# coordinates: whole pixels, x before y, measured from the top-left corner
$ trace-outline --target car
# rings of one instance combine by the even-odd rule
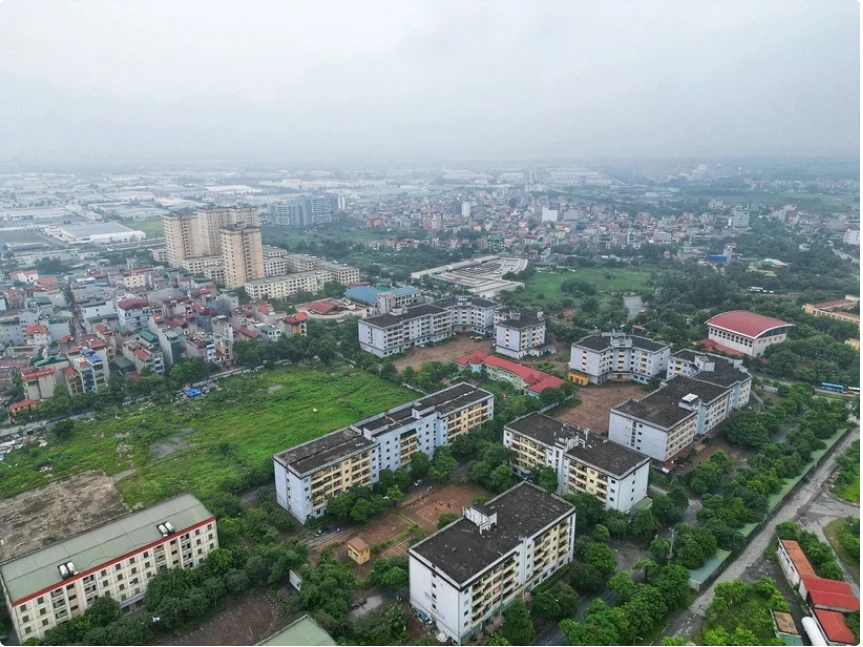
[[[420,479],[414,482],[414,486],[417,487],[423,483],[423,481],[424,480]]]
[[[327,527],[320,527],[315,533],[315,537],[320,537],[330,531]]]

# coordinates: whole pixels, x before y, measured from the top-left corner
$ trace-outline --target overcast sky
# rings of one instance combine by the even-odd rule
[[[584,156],[859,155],[860,4],[852,0],[617,0],[373,1],[243,0],[0,0],[0,159],[277,161],[282,163],[405,160],[501,159]]]

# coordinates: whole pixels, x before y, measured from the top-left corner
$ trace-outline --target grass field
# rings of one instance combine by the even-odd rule
[[[568,279],[578,279],[587,281],[595,286],[598,292],[613,291],[637,291],[646,285],[651,273],[647,271],[628,269],[590,268],[580,268],[570,272],[538,272],[529,278],[526,282],[524,291],[513,295],[520,305],[549,305],[569,296],[560,289],[561,284]]]
[[[834,488],[834,493],[841,498],[850,502],[856,503],[860,503],[860,481],[859,478],[843,486]]]
[[[840,541],[840,533],[844,532],[852,532],[857,537],[856,530],[853,524],[849,524],[848,520],[843,518],[836,519],[828,523],[824,530],[826,537],[838,556],[849,568],[855,575],[858,582],[860,581],[859,572],[860,563],[859,554],[845,548]],[[848,524],[848,528],[844,527]]]
[[[230,479],[236,480],[267,467],[272,454],[411,399],[414,393],[365,373],[335,366],[327,370],[288,366],[269,372],[224,380],[223,389],[199,401],[184,401],[139,411],[117,419],[111,418],[78,424],[74,437],[63,445],[12,452],[0,466],[0,497],[12,496],[56,478],[95,468],[112,475],[134,467],[134,473],[116,482],[119,491],[129,506],[147,505],[188,490],[204,498]],[[42,474],[36,470],[50,462],[51,470]]]
[[[161,218],[135,222],[127,225],[132,229],[143,231],[147,236],[149,238],[160,238],[164,236],[163,224]]]
[[[379,239],[392,238],[394,233],[359,230],[348,230],[324,228],[316,230],[304,230],[291,227],[284,227],[264,226],[262,230],[262,240],[263,244],[293,248],[297,244],[301,242],[308,244],[314,242],[321,246],[331,241],[342,241],[350,243]]]

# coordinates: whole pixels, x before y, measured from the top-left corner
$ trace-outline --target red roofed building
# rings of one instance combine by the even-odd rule
[[[341,305],[338,301],[331,299],[323,299],[307,304],[304,306],[307,311],[315,314],[326,315],[331,313]]]
[[[9,406],[9,413],[13,418],[19,415],[23,412],[31,411],[38,407],[40,403],[35,400],[26,399],[21,401],[14,403]]]
[[[814,609],[814,615],[818,625],[827,641],[830,645],[857,645],[858,643],[853,632],[848,626],[845,621],[845,617],[842,613],[821,609]]]
[[[777,555],[780,566],[786,578],[795,590],[799,587],[802,577],[818,577],[815,571],[798,542],[794,540],[780,540],[777,550]]]
[[[754,357],[759,357],[772,345],[785,341],[789,330],[793,325],[778,319],[747,311],[739,310],[719,314],[706,321],[708,328],[708,339],[726,348]]]
[[[296,335],[307,336],[307,326],[308,314],[305,312],[298,312],[294,314],[286,316],[282,321],[282,328],[284,333],[289,336]]]
[[[484,366],[489,378],[498,381],[507,381],[531,396],[538,397],[546,388],[558,388],[564,384],[563,380],[543,372],[535,370],[507,359],[477,351],[456,359],[455,363],[463,367],[469,366],[475,372],[480,372]]]
[[[850,587],[846,582],[815,577],[805,577],[801,577],[800,593],[813,609],[823,609],[847,613],[859,611],[860,607],[859,599],[854,594]]]
[[[34,346],[48,346],[51,342],[51,338],[49,330],[46,326],[39,324],[35,324],[27,327],[25,331],[25,336],[27,345]]]

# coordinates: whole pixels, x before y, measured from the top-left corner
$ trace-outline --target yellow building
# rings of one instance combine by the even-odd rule
[[[354,537],[347,543],[347,553],[350,558],[358,564],[362,564],[368,561],[371,555],[371,548],[364,540],[359,537]]]
[[[570,370],[567,376],[568,381],[572,382],[580,386],[584,386],[588,385],[589,381],[589,376],[583,372],[574,370]]]
[[[222,263],[224,270],[224,276],[225,286],[230,289],[242,287],[249,281],[264,277],[264,268],[260,228],[241,224],[220,229]]]

